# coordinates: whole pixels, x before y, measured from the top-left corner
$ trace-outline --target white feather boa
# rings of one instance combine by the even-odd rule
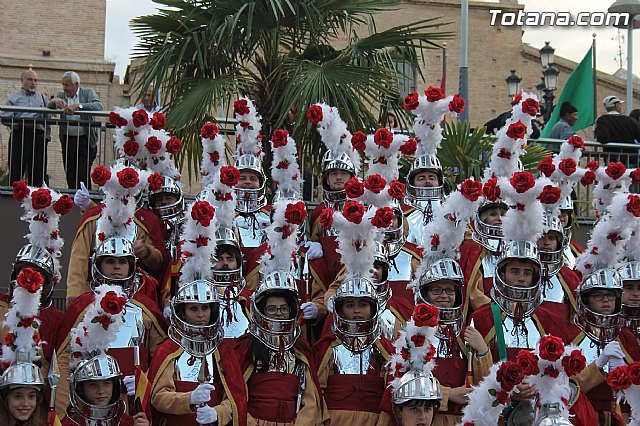
[[[218,220],[214,210],[214,215],[207,227],[196,220],[192,215],[194,206],[199,202],[208,204],[213,210],[213,206],[207,196],[211,196],[211,192],[207,190],[205,200],[197,200],[187,206],[186,215],[186,220],[180,238],[182,242],[182,248],[183,264],[180,271],[179,285],[184,285],[199,279],[207,279],[211,278],[212,263],[215,259],[216,243],[216,232],[218,228]]]
[[[282,146],[275,147],[272,136],[272,144],[273,158],[271,166],[271,171],[272,179],[279,190],[287,190],[301,193],[302,182],[299,165],[298,166],[296,144],[293,138],[284,130],[279,130],[281,135],[287,134],[286,141]]]
[[[317,103],[313,105],[321,108],[323,117],[321,121],[317,123],[317,131],[320,136],[321,140],[329,151],[336,155],[342,153],[346,154],[351,159],[357,174],[360,169],[360,158],[358,153],[352,148],[351,143],[352,134],[347,128],[347,126],[340,116],[337,107],[331,106],[324,103]]]
[[[236,132],[236,139],[237,143],[236,150],[236,155],[239,156],[246,154],[250,154],[262,159],[264,155],[262,149],[260,132],[262,128],[260,115],[258,114],[255,106],[251,100],[245,96],[240,99],[246,101],[248,110],[247,114],[234,114],[239,123],[235,125]]]
[[[298,249],[298,244],[297,244],[299,225],[290,223],[286,220],[285,215],[287,206],[299,203],[305,203],[301,201],[287,199],[279,199],[273,206],[273,221],[266,231],[268,246],[267,252],[261,257],[260,262],[262,266],[261,271],[264,277],[273,271],[289,271]]]

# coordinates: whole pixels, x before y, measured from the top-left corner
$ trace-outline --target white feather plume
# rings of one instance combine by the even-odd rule
[[[248,97],[242,97],[237,102],[245,102],[249,112],[242,114],[235,113],[235,117],[239,123],[235,126],[236,130],[236,156],[250,154],[262,159],[264,155],[262,149],[260,132],[262,128],[260,115],[259,115],[253,102]]]
[[[340,116],[337,107],[332,106],[322,103],[317,103],[313,105],[322,108],[322,120],[317,125],[317,131],[322,141],[328,150],[336,155],[343,153],[349,156],[355,169],[357,174],[360,169],[360,158],[358,153],[352,148],[351,143],[352,134],[347,128],[347,126]]]
[[[216,232],[218,228],[218,220],[212,205],[205,195],[205,200],[197,200],[187,206],[186,213],[186,220],[180,238],[182,242],[182,248],[183,264],[180,271],[179,285],[184,285],[199,279],[211,279],[212,262],[215,258],[216,244]],[[196,220],[193,212],[194,206],[209,206],[214,212],[213,216],[208,225],[206,226]],[[211,195],[210,190],[204,194]]]

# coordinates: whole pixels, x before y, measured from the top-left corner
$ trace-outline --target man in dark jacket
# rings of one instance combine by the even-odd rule
[[[624,143],[633,144],[640,143],[640,124],[632,118],[622,114],[622,101],[615,96],[606,96],[603,101],[606,113],[597,119],[594,127],[596,140],[602,144],[613,143]],[[617,148],[604,148],[603,152],[608,153],[638,154],[639,147],[635,146],[631,149]],[[623,157],[619,160],[629,166],[635,166],[638,164],[627,164]],[[617,158],[611,158],[610,161],[617,161]],[[632,157],[637,159],[637,154]]]

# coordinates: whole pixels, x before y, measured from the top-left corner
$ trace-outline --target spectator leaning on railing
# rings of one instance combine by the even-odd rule
[[[45,114],[30,112],[15,112],[5,111],[2,115],[2,124],[11,128],[11,132],[9,144],[9,184],[21,180],[25,174],[29,185],[41,186],[46,179],[47,157],[47,148],[46,144],[50,139],[50,127],[41,122],[37,124],[36,119],[46,118]],[[37,91],[38,76],[34,70],[30,69],[21,73],[21,89],[10,94],[6,100],[6,105],[20,107],[45,108],[47,103],[45,96]]]
[[[596,140],[603,144],[610,143],[627,143],[631,144],[640,143],[640,124],[631,117],[621,114],[623,101],[615,96],[606,96],[603,101],[606,113],[598,118],[595,123],[594,128]],[[632,150],[622,150],[618,148],[608,149],[604,147],[604,152],[625,153],[630,153],[637,154],[639,148],[635,145]],[[629,164],[626,166],[635,166],[635,164]]]
[[[80,181],[85,182],[90,189],[90,180],[89,175],[91,166],[97,155],[97,147],[98,131],[97,127],[89,127],[86,123],[95,121],[92,116],[75,114],[76,111],[102,111],[104,106],[93,89],[79,87],[80,81],[78,74],[72,71],[68,71],[63,74],[62,81],[63,91],[56,94],[55,98],[49,103],[47,107],[64,110],[64,119],[78,121],[78,124],[72,123],[60,123],[60,139],[62,147],[63,163],[65,168],[68,187],[72,189],[80,188]]]

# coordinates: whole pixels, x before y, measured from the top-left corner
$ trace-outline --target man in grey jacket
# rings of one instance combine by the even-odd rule
[[[572,127],[578,120],[578,109],[569,102],[563,102],[560,108],[560,120],[553,126],[550,138],[566,140],[575,135],[576,133]]]
[[[77,111],[98,111],[103,110],[103,106],[93,89],[79,87],[80,81],[78,74],[72,71],[68,71],[63,74],[62,83],[63,91],[56,94],[53,100],[49,102],[48,107],[64,110],[63,118],[70,121],[66,123],[60,123],[60,140],[62,145],[63,163],[65,168],[68,187],[72,189],[80,188],[80,182],[84,182],[89,190],[91,186],[90,177],[91,166],[96,157],[97,153],[98,126],[90,124],[95,121],[93,116],[76,114]]]

